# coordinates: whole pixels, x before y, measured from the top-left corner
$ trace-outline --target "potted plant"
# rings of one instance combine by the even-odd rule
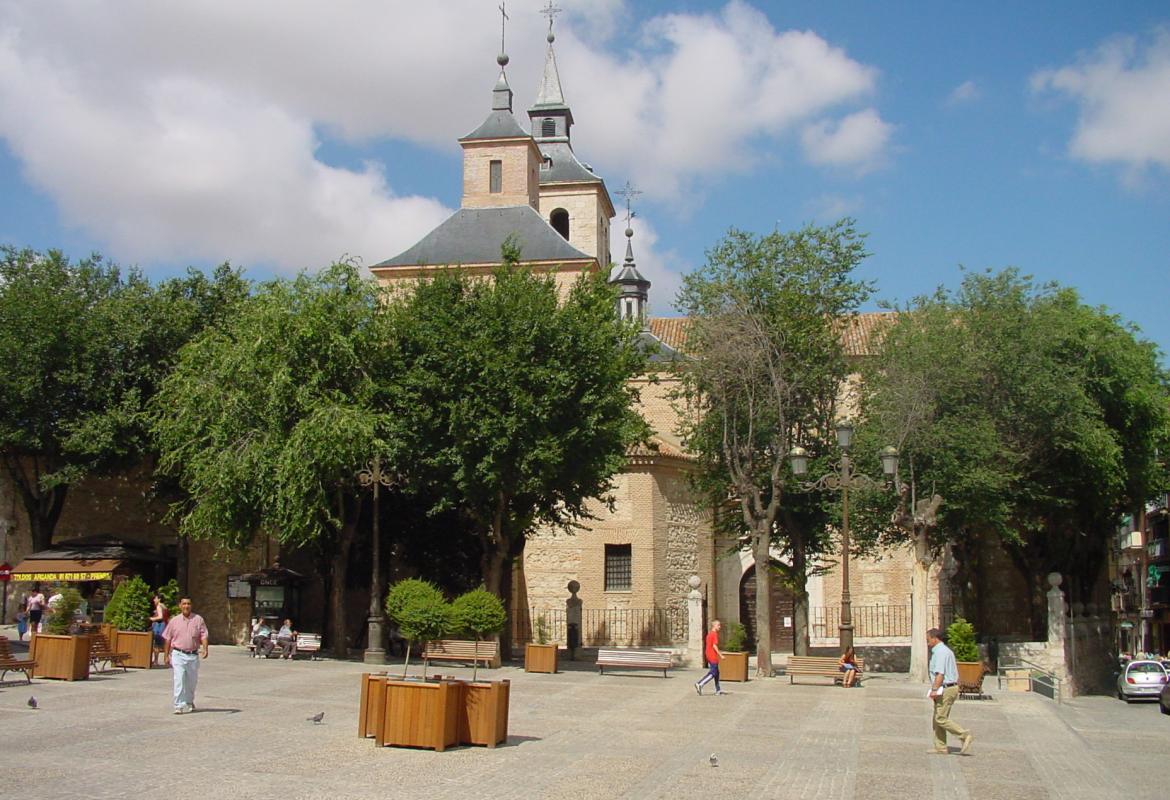
[[[510,693],[510,681],[476,682],[478,660],[474,660],[472,681],[463,684],[463,696],[459,714],[458,735],[460,743],[493,746],[507,739]],[[454,629],[474,635],[476,642],[476,656],[480,640],[486,637],[499,635],[508,620],[502,600],[481,586],[458,597],[451,605]]]
[[[67,588],[60,591],[60,598],[51,606],[52,610],[45,625],[47,633],[34,634],[30,646],[30,655],[37,663],[33,673],[35,677],[69,680],[85,680],[89,675],[90,635],[75,635],[76,614],[81,605],[82,599],[77,589]]]
[[[417,579],[408,579],[394,584],[389,590],[385,605],[387,613],[408,641],[403,680],[385,680],[381,726],[375,726],[375,739],[379,746],[393,745],[430,748],[440,751],[458,742],[459,717],[464,693],[462,684],[456,681],[425,681],[426,662],[422,681],[407,681],[406,676],[410,648],[414,641],[425,642],[442,637],[452,629],[451,609],[439,589],[429,582]]]
[[[987,671],[980,658],[974,627],[962,617],[958,617],[947,629],[947,644],[955,655],[958,671],[960,693],[981,693],[983,674]]]
[[[138,575],[119,583],[110,600],[104,619],[114,629],[114,634],[107,637],[111,650],[125,653],[129,656],[124,663],[128,667],[148,669],[152,666],[153,635],[150,631],[151,600],[152,594],[149,585]]]
[[[406,678],[411,648],[416,641],[422,643],[441,638],[452,630],[451,608],[438,588],[428,581],[412,578],[399,581],[389,588],[385,605],[387,616],[398,625],[400,634],[407,640],[403,678]],[[423,675],[425,679],[427,665],[424,659]]]
[[[546,615],[542,612],[536,619],[534,625],[535,643],[528,643],[525,647],[525,671],[537,673],[556,673],[558,669],[558,645],[548,643],[549,635],[549,628]]]
[[[737,682],[748,682],[748,668],[747,635],[746,628],[738,622],[728,624],[727,638],[721,648],[724,657],[720,664],[720,676],[721,680]]]

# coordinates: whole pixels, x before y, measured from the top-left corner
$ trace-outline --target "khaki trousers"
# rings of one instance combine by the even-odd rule
[[[947,746],[947,732],[960,738],[968,735],[968,730],[963,728],[949,718],[952,707],[957,699],[959,692],[958,686],[952,686],[943,689],[942,696],[934,699],[933,731],[934,735],[934,745],[937,750],[945,750]]]

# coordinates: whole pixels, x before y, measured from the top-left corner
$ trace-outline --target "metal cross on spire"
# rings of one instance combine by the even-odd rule
[[[637,189],[627,180],[624,187],[616,192],[617,195],[625,198],[627,208],[626,219],[627,228],[630,227],[632,219],[636,216],[636,212],[631,211],[632,202],[635,197],[639,196],[644,193]]]
[[[549,0],[548,5],[541,9],[539,13],[547,17],[549,21],[549,31],[551,34],[555,17],[558,14],[564,10],[554,5],[553,0]]]
[[[502,2],[498,8],[502,15],[501,24],[501,44],[500,53],[502,54],[506,53],[505,42],[506,21],[510,19],[506,12],[505,7],[506,3]]]

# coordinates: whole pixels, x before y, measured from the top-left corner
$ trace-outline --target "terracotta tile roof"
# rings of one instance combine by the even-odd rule
[[[842,342],[846,356],[855,357],[871,355],[875,353],[882,334],[893,321],[895,312],[867,312],[857,314],[842,323]],[[685,353],[685,347],[690,318],[684,317],[653,317],[649,319],[651,332],[666,344]]]
[[[649,446],[645,444],[638,444],[627,449],[627,456],[633,458],[670,458],[689,462],[697,460],[695,456],[684,451],[679,447],[668,442],[659,435],[651,435]]]

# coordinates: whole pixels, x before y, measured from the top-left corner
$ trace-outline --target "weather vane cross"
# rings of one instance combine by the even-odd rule
[[[502,18],[501,21],[501,46],[500,53],[506,53],[505,42],[506,23],[510,18],[507,14],[505,8],[506,3],[502,2],[498,8],[500,10]]]
[[[644,193],[637,189],[627,180],[625,186],[616,192],[617,195],[625,198],[627,208],[626,221],[628,229],[630,227],[632,219],[636,216],[636,212],[633,212],[631,208],[632,202],[635,197],[639,196]]]
[[[555,6],[553,0],[549,0],[548,5],[541,9],[539,13],[547,17],[549,22],[549,31],[552,31],[554,20],[557,14],[562,13],[563,9]]]

